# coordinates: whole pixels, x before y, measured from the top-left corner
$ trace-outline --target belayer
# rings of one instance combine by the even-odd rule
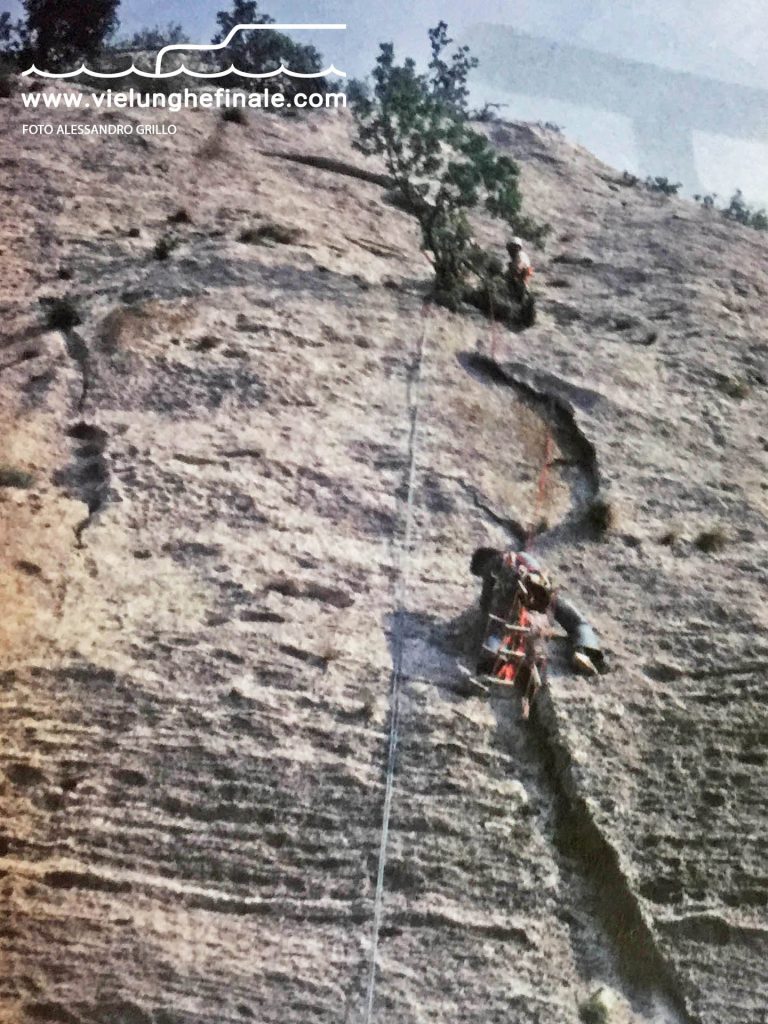
[[[530,258],[523,248],[523,240],[515,235],[507,244],[507,250],[509,258],[505,274],[505,278],[507,289],[512,299],[521,304],[527,298],[529,282],[534,273]]]
[[[492,611],[503,617],[513,597],[518,581],[523,581],[528,597],[526,603],[529,610],[537,612],[551,612],[554,619],[566,632],[570,646],[570,661],[572,668],[580,674],[594,675],[605,670],[605,658],[598,638],[593,628],[573,603],[556,590],[535,556],[527,552],[501,551],[486,546],[475,550],[470,563],[471,572],[482,579],[483,584],[480,599],[480,609],[484,625]]]
[[[535,300],[530,287],[530,281],[533,275],[533,269],[530,258],[523,248],[523,240],[515,235],[507,244],[509,259],[504,275],[504,281],[507,293],[511,301],[519,307],[518,322],[525,327],[529,327],[534,324],[536,317]]]

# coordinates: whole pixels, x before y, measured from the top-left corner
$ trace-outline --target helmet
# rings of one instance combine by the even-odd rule
[[[523,249],[523,240],[518,236],[513,236],[507,244],[507,249],[509,250],[515,248]]]
[[[495,548],[485,547],[479,547],[474,551],[470,564],[470,570],[474,576],[483,576],[486,572],[493,564],[495,559],[499,558],[502,553]]]

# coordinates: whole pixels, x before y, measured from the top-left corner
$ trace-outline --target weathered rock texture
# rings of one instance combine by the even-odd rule
[[[527,126],[494,126],[493,139],[521,161],[529,210],[554,226],[545,250],[536,256],[540,323],[522,334],[424,304],[430,275],[413,221],[390,204],[382,185],[340,172],[357,165],[346,117],[255,118],[245,127],[193,112],[177,116],[175,138],[21,138],[21,121],[85,122],[117,115],[24,112],[18,99],[1,104],[2,467],[33,474],[26,487],[1,487],[0,1021],[98,1024],[366,1021],[392,696],[399,697],[399,735],[370,1021],[575,1024],[580,1003],[603,983],[617,992],[613,1020],[752,1024],[765,1021],[768,946],[765,818],[766,708],[766,239],[686,204],[622,186],[618,175],[558,136]],[[474,544],[511,542],[515,523],[545,527],[533,541],[562,585],[590,610],[609,650],[611,673],[589,683],[569,676],[555,638],[549,685],[529,726],[513,702],[461,698],[455,662],[476,587],[466,568]],[[241,231],[269,223],[298,229],[287,244],[240,242]],[[154,259],[153,247],[166,234],[180,241],[167,260]],[[80,324],[51,308],[53,297],[71,299]],[[610,503],[610,530],[602,536],[594,500]],[[311,167],[284,154],[339,161]],[[413,500],[410,545],[404,544],[409,492]],[[502,234],[486,223],[482,235],[501,248]],[[168,224],[181,207],[190,221]]]

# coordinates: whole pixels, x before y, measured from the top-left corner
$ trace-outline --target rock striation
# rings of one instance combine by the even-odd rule
[[[413,220],[391,203],[380,168],[355,155],[344,115],[224,123],[204,111],[178,114],[176,136],[23,138],[21,122],[149,121],[160,114],[23,110],[20,98],[2,102],[0,453],[0,1021],[66,1024],[189,1024],[302,1021],[569,1024],[588,1019],[669,1024],[764,1024],[768,943],[765,814],[768,537],[765,408],[768,353],[766,239],[687,202],[626,186],[620,174],[552,131],[518,123],[488,126],[495,143],[520,161],[529,211],[553,227],[536,263],[538,325],[520,334],[426,302],[430,274]],[[572,678],[553,639],[548,687],[529,726],[514,702],[463,698],[455,665],[477,590],[467,563],[477,543],[516,544],[521,529],[563,586],[590,611],[607,647],[611,671],[594,682]],[[398,736],[384,860],[382,826],[393,711]],[[502,248],[498,227],[480,222],[484,240]]]

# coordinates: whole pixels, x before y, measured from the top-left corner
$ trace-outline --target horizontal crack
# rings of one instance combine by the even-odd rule
[[[372,183],[390,189],[394,184],[394,180],[386,174],[369,171],[337,159],[311,154],[297,154],[284,151],[277,151],[261,150],[262,154],[271,157],[276,157],[315,168],[332,172]]]
[[[659,926],[662,930],[677,937],[707,943],[713,945],[727,945],[734,941],[751,945],[763,946],[768,938],[768,927],[760,925],[743,925],[730,922],[720,915],[712,913],[698,913],[685,915],[660,921]]]
[[[649,664],[644,667],[644,673],[651,678],[661,682],[668,682],[683,678],[692,680],[715,679],[748,674],[768,670],[768,660],[756,660],[709,668],[693,668],[689,669],[672,665],[660,664]]]

